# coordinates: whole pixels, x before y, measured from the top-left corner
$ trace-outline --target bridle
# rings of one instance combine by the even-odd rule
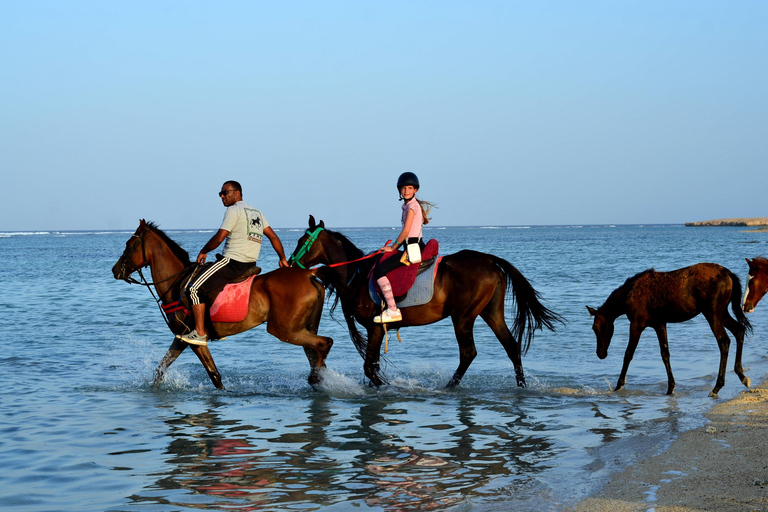
[[[142,269],[149,266],[146,255],[144,237],[146,230],[142,230],[141,234],[134,233],[130,239],[136,238],[140,241],[142,256],[142,263],[128,274],[126,271],[126,263],[130,260],[134,253],[138,252],[138,244],[134,244],[133,252],[129,254],[124,253],[122,257],[121,272],[124,275],[123,280],[130,284],[139,284],[148,287],[164,283],[178,277],[194,264],[185,267],[180,271],[160,281],[149,282],[143,275]],[[131,276],[134,272],[138,272],[141,280],[137,280]]]
[[[317,227],[313,232],[308,229],[305,232],[308,237],[304,244],[293,253],[290,258],[289,261],[290,266],[296,265],[300,268],[307,269],[300,261],[309,251],[319,235],[324,229],[323,227]]]

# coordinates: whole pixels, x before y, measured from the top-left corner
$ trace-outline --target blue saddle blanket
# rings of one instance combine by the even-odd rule
[[[436,265],[440,263],[441,257],[436,257],[429,265],[418,274],[414,283],[404,297],[396,297],[397,307],[399,308],[422,305],[427,303],[432,299],[434,291],[434,280],[436,272]],[[378,293],[375,281],[369,278],[369,292],[371,300],[375,303],[379,304],[383,302],[382,297]]]

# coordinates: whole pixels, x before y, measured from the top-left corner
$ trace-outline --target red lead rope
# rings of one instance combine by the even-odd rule
[[[380,249],[374,253],[354,260],[332,264],[328,265],[328,267],[336,267],[345,265],[371,258],[384,251]],[[390,238],[385,244],[385,246],[389,245],[392,241]]]

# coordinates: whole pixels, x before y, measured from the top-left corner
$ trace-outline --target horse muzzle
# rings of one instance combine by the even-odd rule
[[[127,278],[130,274],[126,272],[125,264],[121,259],[112,267],[112,271],[113,275],[116,280],[127,280]]]

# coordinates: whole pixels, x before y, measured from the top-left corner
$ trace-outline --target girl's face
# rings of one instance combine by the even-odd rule
[[[412,199],[415,194],[417,189],[416,189],[411,185],[407,185],[402,187],[401,186],[400,192],[401,196],[407,201],[411,199]]]

